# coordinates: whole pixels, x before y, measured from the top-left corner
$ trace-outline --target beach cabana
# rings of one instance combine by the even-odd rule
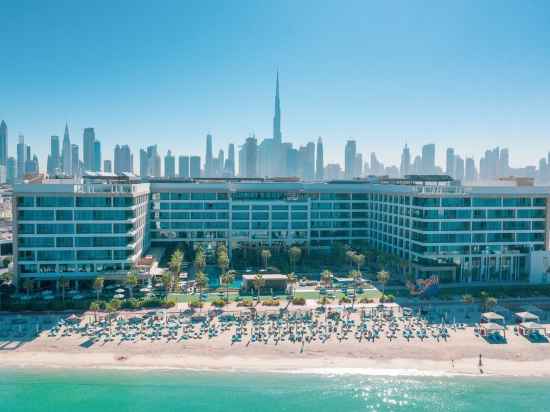
[[[540,320],[538,316],[530,312],[518,312],[514,314],[514,315],[516,319],[517,323],[537,322],[541,321]]]
[[[500,315],[495,312],[486,312],[481,314],[481,323],[492,323],[502,325],[504,324],[504,316]]]
[[[521,307],[522,310],[533,314],[538,316],[540,320],[540,318],[544,317],[544,310],[534,305],[530,304]]]
[[[546,336],[546,327],[536,322],[524,322],[519,324],[519,332],[522,336],[529,337],[534,335],[536,336],[537,335]]]
[[[488,323],[484,323],[480,324],[480,335],[484,337],[487,337],[492,334],[498,334],[502,333],[504,338],[505,336],[506,338],[506,328],[502,325],[497,323],[491,322],[486,322]]]

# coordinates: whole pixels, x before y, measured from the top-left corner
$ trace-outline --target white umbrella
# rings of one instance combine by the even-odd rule
[[[150,288],[146,287],[142,288],[141,287],[140,292],[146,293],[144,292],[150,292],[151,290]]]
[[[125,293],[125,290],[121,288],[117,289],[114,291],[119,294]]]
[[[115,297],[113,298],[118,299],[124,299],[125,296],[122,294],[117,294],[113,296]]]
[[[74,300],[79,300],[83,298],[83,296],[79,294],[75,295],[71,298]]]

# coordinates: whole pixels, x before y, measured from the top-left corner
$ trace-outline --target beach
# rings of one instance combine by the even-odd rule
[[[0,340],[0,364],[6,368],[152,369],[185,369],[215,371],[267,371],[297,373],[317,372],[370,374],[443,375],[550,377],[550,343],[532,343],[523,336],[515,334],[509,325],[506,344],[492,344],[475,334],[472,327],[451,331],[449,339],[406,340],[402,338],[390,340],[383,338],[372,341],[351,339],[340,341],[332,338],[325,342],[315,341],[304,344],[288,342],[269,343],[244,341],[233,344],[229,331],[211,339],[171,340],[98,341],[90,345],[87,337],[76,335],[51,337],[43,330],[38,337],[24,340]],[[482,366],[479,365],[479,355],[482,355]]]

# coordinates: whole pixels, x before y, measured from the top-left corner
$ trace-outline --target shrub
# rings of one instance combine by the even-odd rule
[[[211,304],[213,306],[218,307],[222,307],[226,304],[225,303],[224,299],[218,298],[219,299],[215,299]]]
[[[359,301],[359,303],[373,303],[373,299],[369,299],[368,297],[362,297]]]
[[[203,304],[204,303],[198,300],[193,300],[188,303],[190,308],[202,308]]]
[[[173,299],[166,299],[162,304],[161,306],[164,308],[170,308],[175,306],[176,305],[176,301]]]
[[[339,299],[339,304],[347,303],[351,303],[351,301],[347,296],[343,296],[343,297]]]
[[[122,302],[121,300],[116,299],[112,299],[110,303],[109,304],[112,311],[117,311],[121,308]],[[110,309],[108,308],[107,308],[108,310]]]
[[[143,302],[138,299],[134,298],[130,298],[123,302],[121,306],[124,308],[129,309],[135,309],[139,308],[143,306]]]
[[[395,301],[395,296],[391,294],[385,294],[380,297],[380,302],[383,303],[391,303]]]
[[[299,306],[305,305],[306,301],[305,298],[301,297],[296,297],[292,300],[292,304],[295,305],[301,305]]]
[[[324,296],[320,298],[318,302],[319,304],[324,305],[329,304],[331,301],[328,297]]]
[[[253,305],[253,301],[251,299],[247,298],[245,299],[244,299],[240,302],[236,305],[238,306],[247,307],[252,307]]]
[[[280,303],[278,299],[265,299],[262,303],[263,306],[279,306]]]

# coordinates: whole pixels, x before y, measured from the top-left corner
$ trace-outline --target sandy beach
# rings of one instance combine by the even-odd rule
[[[214,339],[168,341],[164,340],[156,341],[137,340],[130,342],[125,341],[97,342],[92,345],[86,345],[88,338],[77,335],[49,337],[45,330],[37,337],[25,340],[0,340],[0,366],[7,368],[144,368],[171,369],[196,369],[230,371],[282,371],[294,373],[302,372],[431,375],[460,374],[478,376],[505,376],[550,377],[550,343],[533,343],[513,333],[513,328],[509,325],[506,344],[491,344],[480,337],[476,337],[472,327],[451,331],[450,339],[437,341],[433,339],[422,341],[415,339],[408,342],[403,337],[390,341],[385,338],[370,342],[351,339],[340,342],[333,338],[324,343],[317,341],[305,344],[285,342],[276,344],[250,343],[246,341],[232,344],[229,331]],[[484,363],[479,367],[479,354]]]

